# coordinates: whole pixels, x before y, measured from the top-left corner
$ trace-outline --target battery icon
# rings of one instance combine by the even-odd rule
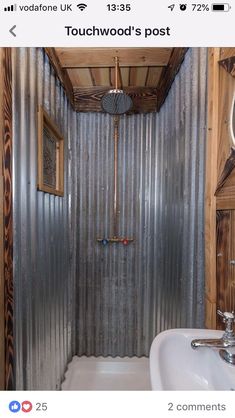
[[[227,3],[222,3],[224,4],[220,3],[221,4],[217,3],[216,4],[212,4],[212,11],[224,12],[228,12],[230,10],[231,6]]]

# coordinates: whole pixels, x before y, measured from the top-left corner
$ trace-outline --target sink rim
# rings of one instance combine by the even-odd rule
[[[152,390],[235,390],[235,366],[225,363],[219,356],[219,350],[210,348],[201,348],[194,350],[190,347],[191,351],[197,353],[201,353],[202,359],[205,363],[205,358],[208,357],[208,350],[212,351],[216,363],[219,360],[220,368],[214,371],[212,369],[212,375],[214,379],[207,382],[207,375],[202,373],[203,366],[198,368],[198,376],[203,380],[208,383],[208,387],[198,388],[195,380],[193,380],[195,370],[194,366],[190,371],[192,388],[180,389],[176,387],[168,389],[164,383],[169,375],[170,378],[169,369],[166,368],[166,374],[163,379],[163,374],[162,367],[164,367],[163,363],[161,360],[162,352],[162,346],[164,343],[168,343],[168,352],[171,345],[173,343],[174,336],[182,336],[182,341],[178,342],[178,348],[181,349],[180,345],[184,339],[190,343],[193,339],[202,338],[221,338],[224,332],[225,331],[203,329],[197,328],[193,329],[189,328],[176,328],[172,329],[166,330],[157,335],[153,341],[150,350],[150,374]],[[220,370],[225,380],[221,382],[221,386],[225,385],[231,386],[231,388],[225,389],[219,389],[211,386],[216,385],[220,385],[220,381],[218,384],[218,377]],[[175,385],[175,381],[173,377],[168,386]],[[186,348],[187,352],[191,358],[191,352]],[[182,373],[182,381],[183,381],[185,373]],[[213,357],[209,357],[209,360],[213,361]],[[159,360],[161,362],[161,366],[159,368]],[[170,341],[169,337],[173,337]],[[155,370],[159,370],[158,374]]]

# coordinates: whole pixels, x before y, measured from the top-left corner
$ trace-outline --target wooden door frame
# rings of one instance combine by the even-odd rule
[[[221,110],[221,98],[222,92],[220,83],[222,75],[225,70],[229,73],[233,68],[230,61],[234,62],[235,52],[235,48],[209,48],[208,61],[208,96],[207,133],[206,166],[205,199],[205,326],[208,328],[216,329],[217,290],[216,271],[217,260],[216,257],[216,249],[217,245],[216,236],[216,213],[217,209],[235,209],[235,207],[221,207],[217,204],[219,199],[218,192],[219,188],[231,172],[227,170],[228,161],[231,170],[231,160],[233,163],[233,171],[235,166],[235,161],[234,157],[231,153],[231,147],[228,136],[221,133],[221,124],[228,124]],[[230,196],[226,201],[231,201]],[[235,182],[232,189],[235,190]],[[227,77],[231,77],[230,73]],[[230,117],[226,115],[226,119]]]
[[[0,48],[0,131],[1,135],[0,148],[1,167],[0,174],[0,275],[0,363],[1,369],[6,371],[0,376],[0,390],[6,389],[10,390],[14,389],[13,327],[13,232],[12,190],[12,65],[11,48]]]
[[[216,328],[216,201],[215,192],[217,185],[217,169],[218,147],[218,125],[219,103],[219,70],[220,48],[209,48],[208,53],[208,88],[207,135],[206,158],[206,171],[205,194],[205,326],[208,328]]]

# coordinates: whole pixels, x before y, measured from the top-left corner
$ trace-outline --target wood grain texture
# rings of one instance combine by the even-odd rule
[[[110,75],[109,68],[90,68],[90,69],[92,76],[93,82],[93,86],[110,86]],[[90,85],[88,84],[82,86],[84,87],[88,87]],[[79,84],[74,84],[73,82],[73,85],[79,87]],[[75,71],[73,70],[68,70],[71,71]],[[78,71],[80,70],[75,70]]]
[[[3,188],[4,200],[3,204],[4,216],[4,269],[5,291],[5,386],[7,390],[14,389],[14,374],[13,365],[14,355],[13,332],[13,249],[13,221],[12,216],[13,212],[12,207],[12,75],[11,52],[11,48],[4,48],[3,65],[3,113],[4,121],[3,144],[3,169],[4,183]]]
[[[165,100],[176,75],[178,72],[183,61],[188,48],[173,48],[171,56],[167,65],[163,71],[162,72],[158,87],[159,94],[158,95],[158,111],[159,111]]]
[[[207,118],[208,122],[207,131],[206,162],[205,198],[205,298],[206,302],[205,319],[205,323],[208,328],[216,328],[216,240],[216,201],[215,192],[217,184],[217,167],[218,145],[218,122],[219,100],[219,67],[218,63],[220,56],[220,48],[210,48],[208,56],[208,113]]]
[[[215,193],[217,196],[225,184],[226,182],[226,181],[231,174],[235,167],[235,149],[231,147],[231,151],[229,156],[225,163],[224,169],[223,170],[218,181],[216,191]],[[235,182],[234,185],[235,187]]]
[[[115,83],[114,78],[115,69],[107,67],[105,68],[93,68],[67,69],[68,75],[74,88],[85,87],[91,87],[95,86],[102,87],[114,87]],[[119,86],[126,87],[146,87],[157,88],[158,82],[159,82],[162,70],[163,67],[121,67],[120,70],[119,82]]]
[[[234,241],[235,233],[235,213],[234,209],[229,211],[217,211],[217,272],[216,276],[217,280],[217,306],[220,310],[232,312],[235,308],[235,239]],[[224,329],[224,325],[217,316],[217,328]]]
[[[233,77],[235,77],[235,56],[233,56],[226,59],[220,61],[220,63],[225,70]]]
[[[62,68],[103,67],[113,67],[115,63],[114,59],[118,56],[120,67],[135,66],[162,66],[167,65],[173,48],[54,48]]]
[[[42,106],[40,106],[38,110],[38,186],[37,184],[38,190],[58,196],[62,197],[64,194],[64,139],[57,126]],[[43,141],[45,128],[56,143],[56,185],[52,187],[44,183],[44,170],[43,166],[44,160],[44,139]]]
[[[72,84],[72,89],[73,91],[73,86],[91,86],[95,85],[93,82],[92,74],[89,68],[83,68],[81,69],[75,69],[77,70],[72,69],[68,69],[67,72]]]
[[[130,86],[143,87],[147,86],[146,85],[147,78],[148,72],[148,67],[131,67],[130,70]]]
[[[101,100],[104,94],[108,92],[109,88],[97,87],[92,88],[86,88],[74,89],[74,100],[75,110],[79,112],[102,112],[101,104]],[[150,88],[140,88],[130,87],[125,89],[125,92],[132,98],[134,106],[130,113],[145,113],[152,112],[156,111],[157,107],[157,90]]]
[[[0,369],[5,371],[5,323],[4,292],[4,226],[3,219],[4,221],[3,203],[4,199],[3,186],[3,172],[4,171],[0,170]],[[3,88],[4,84],[3,73],[3,56],[4,52],[3,48],[0,48],[0,161],[3,162],[3,142],[4,124],[3,101]],[[4,390],[5,386],[5,374],[0,372],[0,390]]]
[[[224,170],[225,165],[230,155],[231,151],[231,147],[233,144],[233,140],[231,130],[231,112],[233,105],[235,90],[235,78],[231,77],[226,71],[223,67],[219,66],[220,70],[219,95],[219,111],[218,115],[219,121],[219,129],[218,136],[219,134],[218,151],[218,163],[217,161],[218,169],[218,178],[217,183],[221,177]]]
[[[158,101],[157,110],[159,111],[162,104],[163,104],[176,75],[184,58],[187,48],[45,48],[47,54],[75,110],[85,112],[101,112],[101,107],[99,102],[99,90],[104,87],[114,88],[115,84],[114,69],[116,56],[119,60],[118,86],[132,89],[136,86],[136,93],[132,91],[135,103],[134,109],[133,113],[144,113],[156,111],[155,91],[151,100],[151,92],[140,93],[140,88],[158,89]],[[95,89],[91,91],[87,90],[93,87]]]
[[[235,47],[223,47],[221,48],[220,57],[220,61],[230,58],[230,57],[235,56]]]
[[[146,83],[146,87],[152,87],[157,88],[159,81],[161,77],[162,72],[164,68],[165,67],[149,67],[148,72]]]
[[[226,180],[223,185],[216,194],[216,203],[217,209],[235,209],[235,170],[233,170]]]

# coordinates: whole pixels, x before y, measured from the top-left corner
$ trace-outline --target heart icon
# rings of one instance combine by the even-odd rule
[[[29,401],[24,401],[23,403],[22,401],[21,408],[22,412],[30,412],[32,410],[32,406],[33,407],[31,402]]]

